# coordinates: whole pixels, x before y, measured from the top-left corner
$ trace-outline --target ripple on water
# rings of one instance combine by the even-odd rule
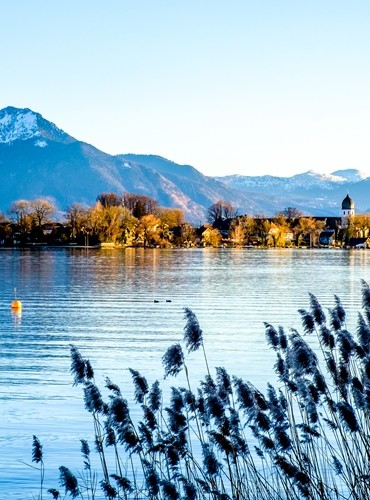
[[[0,371],[0,420],[2,424],[0,466],[0,491],[8,491],[7,497],[16,500],[31,498],[37,491],[38,475],[20,461],[30,462],[32,435],[36,433],[43,443],[51,487],[57,486],[56,474],[59,464],[81,469],[79,439],[92,437],[91,422],[83,407],[81,387],[72,387],[72,377],[69,371],[69,346],[74,343],[94,366],[98,382],[102,384],[106,375],[120,385],[126,397],[132,401],[133,393],[129,367],[137,369],[152,382],[157,378],[162,379],[161,357],[168,346],[181,341],[184,324],[183,307],[190,307],[196,314],[203,330],[208,360],[211,367],[223,366],[233,373],[251,381],[262,389],[273,376],[272,367],[275,358],[266,346],[263,322],[301,329],[297,309],[309,307],[308,292],[312,292],[325,307],[332,307],[334,293],[340,297],[347,311],[350,325],[354,326],[361,303],[361,279],[368,279],[369,252],[274,250],[156,250],[98,251],[86,252],[75,249],[40,252],[1,252],[0,311],[1,330]],[[191,378],[195,385],[205,374],[205,365],[201,353],[193,353],[187,357]],[[17,316],[11,313],[9,306],[15,287],[23,304],[23,312]],[[177,379],[168,383],[184,384],[181,373]]]

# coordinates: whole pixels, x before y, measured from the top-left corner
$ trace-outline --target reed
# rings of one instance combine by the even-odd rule
[[[193,312],[186,307],[183,345],[190,352],[200,349],[204,358],[206,375],[195,391],[191,386],[186,357],[181,342],[170,346],[163,356],[164,377],[175,377],[181,370],[185,371],[187,387],[172,387],[168,403],[164,403],[159,380],[150,385],[137,370],[130,369],[134,387],[135,404],[141,409],[141,417],[134,420],[127,402],[118,386],[107,378],[103,391],[97,387],[90,362],[82,356],[75,346],[71,346],[71,370],[75,385],[82,386],[86,410],[93,416],[96,450],[102,470],[92,472],[89,443],[80,441],[85,472],[78,477],[67,467],[60,467],[60,490],[50,488],[48,492],[53,498],[122,499],[217,499],[274,500],[295,499],[326,500],[339,499],[370,500],[370,371],[370,288],[366,282],[362,282],[363,311],[359,313],[356,333],[352,334],[347,330],[345,310],[336,295],[334,306],[326,314],[316,298],[310,293],[308,310],[300,309],[303,333],[291,329],[288,333],[282,328],[265,323],[266,340],[276,354],[276,384],[269,383],[265,395],[251,383],[229,374],[224,367],[216,367],[214,375],[210,372],[201,328]],[[41,483],[39,498],[44,496],[44,467],[41,444],[35,435],[33,443],[33,461],[40,465]]]

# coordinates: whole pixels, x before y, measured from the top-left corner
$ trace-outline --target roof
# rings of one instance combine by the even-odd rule
[[[365,245],[367,241],[368,238],[350,238],[349,242],[348,243],[349,246],[354,247],[361,245]]]
[[[342,202],[342,210],[353,210],[355,207],[353,200],[350,198],[348,194],[347,195]]]

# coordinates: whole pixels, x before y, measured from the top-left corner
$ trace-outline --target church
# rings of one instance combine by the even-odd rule
[[[341,224],[343,228],[348,226],[349,218],[354,215],[355,215],[355,206],[354,201],[350,197],[348,193],[342,202],[341,220]]]
[[[367,248],[368,237],[363,235],[360,237],[356,236],[356,237],[350,235],[347,230],[349,224],[350,218],[355,215],[355,204],[352,198],[347,193],[346,197],[342,200],[340,217],[327,217],[326,220],[327,225],[325,230],[319,235],[319,245],[326,246],[333,246],[337,243],[341,246],[344,241],[347,248]],[[326,218],[316,217],[315,219],[323,220]]]

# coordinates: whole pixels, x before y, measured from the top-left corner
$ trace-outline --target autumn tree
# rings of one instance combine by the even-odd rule
[[[233,224],[230,226],[229,237],[233,246],[239,247],[244,246],[246,238],[245,237],[245,231],[244,227],[240,224]]]
[[[136,234],[136,229],[139,222],[137,218],[133,216],[131,212],[124,207],[124,208],[122,224],[123,224],[123,230],[121,236],[121,240],[123,245],[129,246],[133,246],[135,242]]]
[[[273,247],[282,247],[286,246],[287,235],[290,231],[290,226],[289,226],[287,217],[282,213],[277,213],[274,218],[272,226],[270,230],[270,235],[273,242]]]
[[[179,226],[184,222],[184,214],[182,209],[176,208],[171,208],[159,207],[156,215],[160,218],[162,225],[167,225],[169,229]]]
[[[177,208],[168,208],[160,207],[157,211],[157,215],[160,220],[160,232],[161,238],[167,241],[172,243],[174,240],[174,236],[173,229],[179,227],[184,221],[184,215],[182,210]]]
[[[176,241],[179,245],[187,247],[187,248],[195,246],[196,242],[196,232],[194,228],[191,224],[184,222],[186,223],[182,223],[179,227],[179,235]]]
[[[231,241],[234,246],[243,246],[249,242],[251,236],[255,230],[255,226],[254,219],[247,215],[242,216],[238,216],[231,222],[230,227],[229,236]]]
[[[302,238],[307,237],[309,240],[310,247],[317,244],[318,237],[321,232],[325,227],[326,224],[325,221],[321,221],[313,218],[314,217],[301,217],[298,222],[298,224],[294,227],[294,231],[296,240],[296,245],[299,246],[301,242]]]
[[[144,247],[160,245],[162,243],[159,231],[161,220],[153,214],[143,215],[139,221],[136,230],[137,237],[136,238],[137,243],[141,243]]]
[[[294,228],[294,232],[296,244],[299,247],[303,238],[307,236],[309,236],[310,232],[313,231],[314,226],[315,222],[313,218],[311,217],[301,217],[298,222]]]
[[[206,225],[201,238],[202,246],[207,247],[219,247],[222,239],[220,231],[218,229],[214,228],[210,225]]]
[[[231,227],[235,224],[242,226],[244,235],[245,244],[249,244],[251,240],[251,238],[256,232],[256,228],[255,219],[252,217],[248,215],[242,215],[244,216],[239,216],[232,222]]]
[[[264,216],[257,215],[255,218],[255,225],[256,233],[262,245],[263,246],[267,246],[270,232],[271,228],[271,223],[268,219],[263,217]]]
[[[369,236],[370,232],[370,214],[357,214],[350,217],[348,223],[348,232],[350,236],[359,237],[363,238]]]
[[[123,206],[103,206],[99,201],[89,212],[89,220],[92,230],[99,238],[100,242],[115,243],[122,239],[126,229],[127,229],[127,223],[131,224],[133,218],[131,213]]]

